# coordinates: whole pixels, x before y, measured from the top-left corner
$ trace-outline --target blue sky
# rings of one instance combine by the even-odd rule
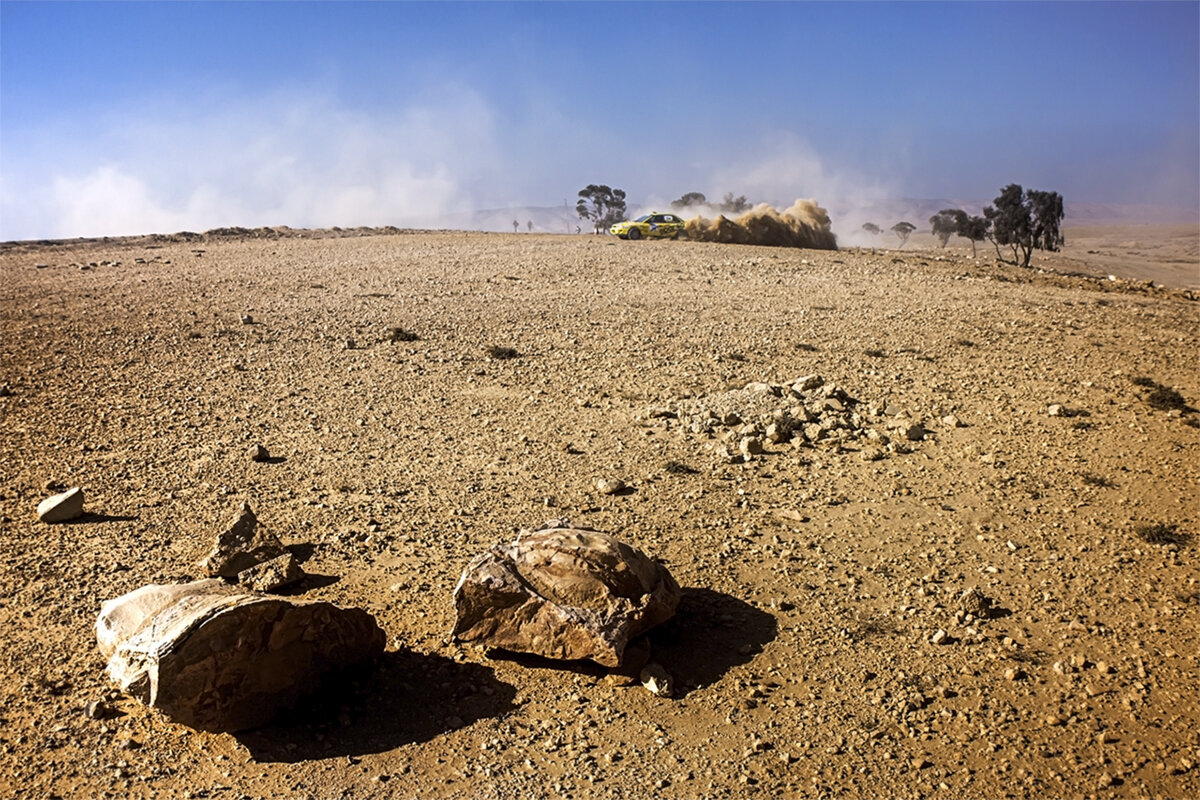
[[[204,229],[224,225],[434,225],[481,208],[561,205],[589,182],[622,187],[636,203],[664,203],[691,190],[718,197],[727,191],[784,206],[801,196],[838,208],[891,196],[990,200],[1007,182],[1060,191],[1068,201],[1200,206],[1200,2],[818,3],[565,3],[15,2],[0,3],[0,240]]]

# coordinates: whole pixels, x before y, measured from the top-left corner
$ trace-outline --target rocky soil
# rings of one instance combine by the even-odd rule
[[[1200,797],[1200,573],[1198,321],[1195,293],[1078,274],[1088,254],[1037,258],[1034,271],[996,265],[986,250],[830,252],[564,236],[362,231],[275,235],[236,230],[220,235],[9,245],[0,250],[0,624],[0,797],[383,798]],[[368,609],[389,636],[386,657],[270,727],[236,735],[193,731],[112,690],[93,631],[100,603],[143,585],[203,577],[199,562],[245,502],[302,562],[306,578],[290,595]],[[676,618],[652,635],[653,659],[667,671],[672,698],[594,666],[488,654],[450,643],[455,581],[473,556],[553,517],[608,532],[664,562],[684,590]],[[74,486],[85,490],[85,516],[63,524],[38,521],[38,502]],[[1109,250],[1098,274],[1116,272]]]

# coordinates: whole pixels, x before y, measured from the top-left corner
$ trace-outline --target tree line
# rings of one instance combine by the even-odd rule
[[[627,212],[625,191],[600,184],[590,184],[578,192],[576,211],[581,219],[592,221],[596,228],[606,230],[612,225],[625,219]],[[689,208],[710,206],[725,214],[739,214],[749,210],[753,206],[744,195],[734,197],[733,192],[727,192],[721,201],[710,204],[705,195],[699,192],[689,192],[671,202],[671,207],[679,212]]]
[[[1064,215],[1063,197],[1057,192],[1024,189],[1018,184],[1009,184],[983,211],[982,216],[973,216],[960,209],[943,209],[930,218],[931,231],[944,249],[951,236],[958,235],[971,241],[974,258],[977,242],[990,241],[995,246],[998,259],[1029,267],[1033,250],[1058,251],[1065,242],[1060,228]],[[905,220],[891,227],[903,246],[916,226]],[[878,225],[868,222],[862,225],[862,229],[876,236],[884,231]],[[1011,249],[1011,260],[1005,258],[1000,247]]]

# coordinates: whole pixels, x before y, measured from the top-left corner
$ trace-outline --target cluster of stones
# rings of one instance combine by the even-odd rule
[[[672,409],[655,412],[656,416],[677,418],[683,430],[692,434],[717,437],[730,446],[726,453],[730,461],[747,460],[764,452],[766,445],[819,446],[867,445],[861,452],[870,457],[882,457],[888,452],[904,451],[911,443],[923,441],[930,432],[922,421],[911,417],[907,411],[884,401],[864,403],[818,375],[807,375],[785,384],[753,382],[743,388],[681,401]],[[957,425],[957,419],[947,423]]]

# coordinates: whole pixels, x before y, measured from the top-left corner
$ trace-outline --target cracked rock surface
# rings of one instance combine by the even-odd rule
[[[610,535],[596,531],[566,527],[553,527],[520,535],[513,543],[496,545],[470,562],[453,592],[458,616],[452,634],[457,640],[481,646],[533,654],[560,660],[591,660],[608,667],[620,666],[629,642],[672,617],[680,600],[680,588],[665,567]]]

